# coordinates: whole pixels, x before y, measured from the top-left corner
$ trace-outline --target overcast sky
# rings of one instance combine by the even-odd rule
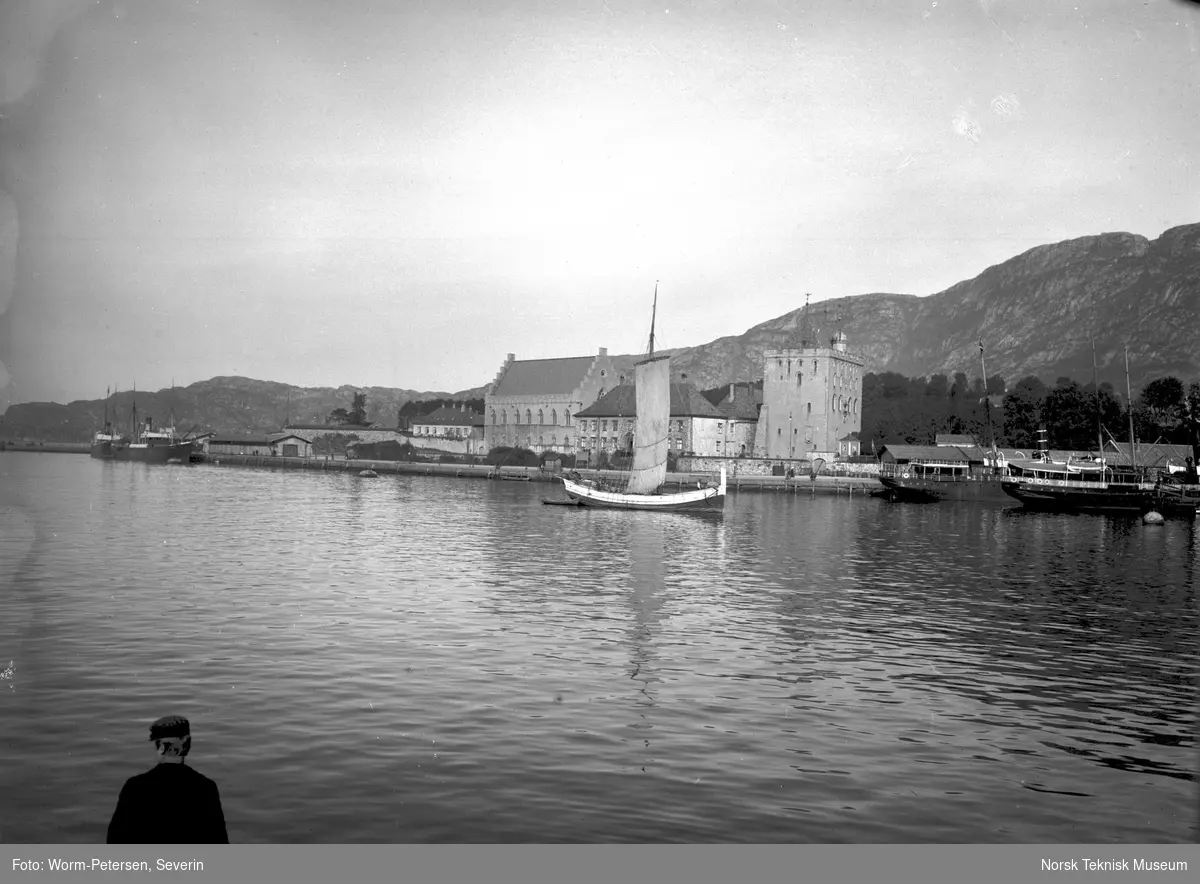
[[[932,294],[1035,245],[1109,230],[1155,236],[1171,226],[1199,221],[1196,136],[1200,129],[1200,9],[1180,0],[742,0],[586,0],[344,0],[16,1],[0,10],[0,348],[0,390],[19,401],[100,398],[108,385],[153,389],[229,373],[302,385],[376,385],[454,391],[490,382],[508,352],[527,359],[641,350],[645,344],[654,280],[660,280],[658,345],[687,347],[735,333],[814,300],[877,291]]]

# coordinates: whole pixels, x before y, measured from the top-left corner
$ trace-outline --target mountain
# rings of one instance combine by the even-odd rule
[[[224,376],[181,387],[163,389],[156,392],[124,391],[113,395],[107,402],[109,420],[115,416],[118,429],[127,429],[135,401],[139,418],[153,417],[156,425],[167,424],[174,412],[176,428],[181,432],[214,430],[226,433],[262,433],[277,430],[288,420],[298,423],[322,423],[334,408],[350,408],[355,393],[366,393],[368,420],[389,427],[396,427],[399,408],[410,400],[449,398],[462,400],[483,396],[483,387],[456,393],[428,392],[382,387],[328,387],[306,388],[275,382]],[[11,405],[0,419],[0,438],[34,438],[50,441],[88,441],[94,431],[104,423],[106,403],[103,399],[75,401],[66,405],[55,403],[28,403]]]
[[[848,334],[850,350],[865,357],[868,372],[893,371],[911,377],[963,372],[972,377],[981,375],[979,341],[984,340],[987,374],[1003,376],[1010,385],[1023,376],[1035,375],[1051,385],[1064,374],[1087,384],[1093,373],[1091,341],[1094,337],[1100,378],[1124,390],[1124,345],[1128,344],[1131,382],[1135,391],[1146,382],[1170,374],[1188,382],[1200,376],[1200,224],[1171,228],[1154,241],[1128,233],[1108,233],[1037,247],[931,296],[877,293],[828,300],[808,308],[809,340],[824,346],[838,328]],[[751,328],[743,334],[683,350],[673,359],[673,367],[702,389],[761,377],[764,350],[799,347],[804,333],[804,307]]]
[[[1147,382],[1170,374],[1187,383],[1200,376],[1200,224],[1172,228],[1153,241],[1128,233],[1107,233],[1036,247],[932,296],[877,293],[838,298],[795,310],[751,328],[743,334],[672,351],[673,368],[701,389],[762,378],[764,350],[800,347],[803,338],[824,345],[839,328],[848,335],[850,350],[865,357],[868,372],[893,371],[911,377],[961,373],[980,376],[979,339],[984,340],[988,376],[1001,375],[1011,386],[1022,377],[1034,374],[1050,385],[1063,375],[1087,384],[1093,375],[1092,339],[1101,378],[1123,393],[1126,343],[1134,393]],[[453,394],[378,387],[305,388],[238,377],[217,377],[185,387],[135,394],[139,413],[166,422],[173,408],[180,431],[263,432],[278,429],[288,418],[299,423],[321,422],[334,408],[349,408],[355,392],[366,392],[369,419],[393,427],[401,404],[414,399],[482,397],[484,386]],[[38,438],[47,441],[85,441],[104,420],[104,400],[11,405],[0,418],[0,438]],[[110,400],[124,421],[130,416],[134,394],[124,391]]]

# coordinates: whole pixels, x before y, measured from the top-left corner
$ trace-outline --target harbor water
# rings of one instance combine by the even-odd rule
[[[732,493],[722,517],[544,507],[555,485],[420,476],[100,462],[80,455],[4,451],[0,466],[0,842],[101,842],[123,780],[154,762],[147,726],[155,717],[176,712],[192,719],[192,765],[218,782],[233,842],[1171,842],[1196,840],[1197,583],[1200,579],[1200,519],[1145,526],[1137,518],[1042,514],[990,503],[902,504],[864,496]]]

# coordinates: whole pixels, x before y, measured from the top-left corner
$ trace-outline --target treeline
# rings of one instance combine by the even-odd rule
[[[1060,377],[1052,388],[1033,375],[1021,378],[1010,390],[1001,376],[971,379],[959,372],[952,380],[943,374],[911,379],[893,372],[867,373],[863,382],[861,443],[867,452],[889,443],[933,444],[937,434],[968,434],[985,446],[993,440],[1004,447],[1036,447],[1039,427],[1045,427],[1051,448],[1078,450],[1096,449],[1102,431],[1105,439],[1129,440],[1129,407],[1108,382],[1083,385],[1068,377]],[[1133,422],[1138,441],[1200,445],[1200,381],[1186,387],[1178,378],[1166,377],[1147,384],[1133,404]]]

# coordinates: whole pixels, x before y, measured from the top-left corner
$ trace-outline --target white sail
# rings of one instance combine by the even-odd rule
[[[634,456],[626,492],[634,494],[651,494],[662,485],[666,475],[670,405],[670,362],[668,357],[644,360],[635,366],[636,404],[636,417],[634,439]]]

